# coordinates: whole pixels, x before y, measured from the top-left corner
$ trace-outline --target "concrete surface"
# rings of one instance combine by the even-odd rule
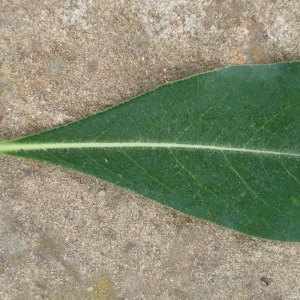
[[[203,221],[187,217],[125,191],[91,178],[40,163],[5,157],[0,157],[0,299],[174,299],[300,299],[300,244],[288,244],[274,243],[244,236]],[[211,1],[197,0],[133,0],[15,1],[1,0],[0,5],[0,97],[0,135],[2,140],[19,137],[54,127],[102,110],[169,81],[222,66],[244,63],[267,63],[300,59],[300,2],[296,0]]]

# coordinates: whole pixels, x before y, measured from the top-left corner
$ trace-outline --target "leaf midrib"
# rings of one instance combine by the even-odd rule
[[[107,142],[84,142],[82,143],[43,143],[29,144],[7,143],[0,144],[0,153],[19,151],[32,151],[37,150],[60,149],[72,149],[95,148],[103,149],[106,148],[150,148],[154,148],[191,149],[206,150],[226,152],[233,152],[250,153],[260,155],[287,156],[296,157],[300,157],[300,153],[288,152],[274,151],[259,149],[254,149],[242,148],[219,146],[212,145],[190,144],[171,143],[143,142],[115,142],[111,143]]]

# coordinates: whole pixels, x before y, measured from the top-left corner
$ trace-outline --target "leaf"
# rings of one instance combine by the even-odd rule
[[[57,165],[96,177],[149,198],[181,212],[210,221],[225,227],[250,235],[268,239],[284,241],[300,241],[300,81],[300,62],[291,62],[268,65],[249,65],[229,67],[208,72],[163,86],[110,109],[64,126],[20,139],[0,143],[0,153],[42,161]]]

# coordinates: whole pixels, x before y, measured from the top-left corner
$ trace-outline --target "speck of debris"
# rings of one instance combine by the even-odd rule
[[[271,279],[264,276],[260,278],[260,280],[262,283],[263,284],[266,286],[269,286],[272,280]]]

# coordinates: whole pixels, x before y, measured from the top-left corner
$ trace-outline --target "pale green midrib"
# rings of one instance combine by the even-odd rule
[[[287,156],[300,157],[300,153],[287,152],[273,151],[257,149],[252,149],[229,147],[218,146],[204,145],[188,144],[170,143],[162,143],[128,142],[105,143],[95,142],[85,142],[81,143],[44,143],[28,144],[6,143],[0,144],[0,153],[10,152],[17,151],[31,151],[36,150],[59,149],[72,149],[95,148],[150,148],[189,149],[197,149],[217,151],[237,152],[260,154],[268,155]]]

